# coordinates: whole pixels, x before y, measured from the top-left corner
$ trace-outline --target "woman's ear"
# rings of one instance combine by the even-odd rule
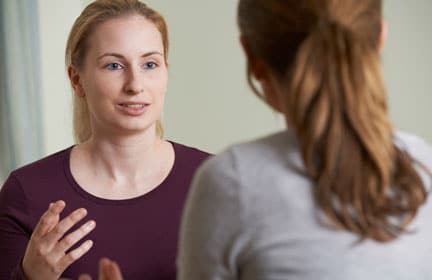
[[[250,52],[249,47],[246,41],[246,37],[245,39],[244,35],[240,35],[240,42],[243,50],[246,56],[247,60],[251,59],[250,58]]]
[[[285,110],[283,109],[285,108],[284,103],[278,82],[273,78],[270,76],[266,76],[268,77],[260,81],[264,97],[267,104],[273,109],[278,112],[283,114]]]
[[[259,59],[252,55],[252,53],[246,39],[243,34],[240,37],[240,42],[246,57],[248,65],[249,65],[251,72],[255,79],[259,81],[262,80],[262,79],[265,74],[265,66],[263,62]]]
[[[81,84],[80,74],[79,72],[74,66],[70,65],[69,64],[68,70],[68,74],[71,85],[75,93],[78,97],[84,97],[85,95],[85,93],[83,88]]]
[[[242,34],[240,37],[240,41],[248,63],[251,72],[254,77],[259,83],[261,87],[263,96],[267,104],[272,108],[278,112],[283,113],[284,109],[279,90],[279,86],[277,80],[272,73],[270,69],[264,61],[253,56],[249,46],[245,37]]]

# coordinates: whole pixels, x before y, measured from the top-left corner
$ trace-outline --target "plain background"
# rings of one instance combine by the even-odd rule
[[[236,21],[236,12],[237,0],[212,1],[208,0],[149,0],[145,2],[157,10],[166,18],[170,33],[170,70],[169,85],[163,119],[166,132],[166,138],[213,152],[219,152],[230,144],[258,137],[284,128],[283,119],[274,113],[258,100],[247,86],[245,76],[245,60],[238,41],[239,36]],[[432,129],[429,124],[432,116],[430,106],[431,102],[432,80],[430,69],[432,62],[432,37],[430,30],[432,23],[432,1],[428,0],[407,1],[403,0],[386,0],[385,5],[385,15],[389,28],[388,40],[384,49],[382,58],[387,84],[391,117],[397,127],[417,134],[432,142]],[[45,154],[49,154],[73,144],[72,127],[71,92],[64,67],[64,52],[67,35],[74,21],[85,5],[92,1],[84,0],[38,0],[40,5],[41,49],[41,68],[43,80],[43,98]]]

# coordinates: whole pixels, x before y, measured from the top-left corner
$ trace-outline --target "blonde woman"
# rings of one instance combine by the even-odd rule
[[[86,7],[73,26],[68,39],[66,53],[66,66],[74,93],[74,127],[77,144],[71,147],[12,172],[0,193],[0,279],[13,279],[48,280],[63,277],[75,279],[83,272],[96,275],[98,262],[103,257],[113,258],[122,268],[125,279],[176,279],[175,259],[177,251],[177,238],[181,214],[192,176],[198,165],[209,155],[205,152],[163,139],[160,119],[167,87],[168,73],[168,31],[163,17],[140,1],[134,0],[98,0]]]

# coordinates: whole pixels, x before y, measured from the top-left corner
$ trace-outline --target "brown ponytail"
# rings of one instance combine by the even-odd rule
[[[372,238],[381,241],[387,241],[396,237],[402,232],[404,227],[416,214],[418,207],[425,201],[425,190],[422,182],[412,165],[412,161],[407,154],[396,147],[393,140],[393,130],[388,117],[386,98],[376,46],[372,46],[348,29],[336,23],[329,23],[324,26],[320,26],[304,41],[299,50],[294,65],[289,90],[290,98],[287,98],[287,110],[301,140],[303,157],[308,174],[317,182],[316,198],[319,205],[333,224],[361,235],[366,238]],[[391,222],[390,217],[398,217],[402,219],[397,223]]]
[[[265,60],[273,69],[287,89],[286,96],[286,117],[298,136],[307,173],[316,183],[316,201],[332,225],[358,234],[363,238],[370,238],[379,241],[389,241],[399,236],[416,214],[418,209],[426,200],[425,187],[415,168],[412,158],[394,144],[393,129],[388,117],[385,91],[377,47],[377,33],[373,26],[380,26],[381,1],[363,0],[344,0],[338,1],[306,0],[301,4],[291,1],[287,4],[269,0],[241,0],[239,10],[240,28],[248,41],[255,56]],[[276,40],[292,54],[278,62],[266,53]],[[252,4],[261,5],[260,20],[253,21],[246,12]],[[267,30],[274,23],[273,33],[265,33],[267,42],[262,43],[260,26],[266,26]],[[336,8],[345,18],[339,21],[336,14],[331,11]],[[281,24],[289,25],[285,29]]]

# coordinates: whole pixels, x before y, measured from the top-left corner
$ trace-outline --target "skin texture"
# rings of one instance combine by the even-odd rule
[[[167,84],[167,69],[163,55],[163,47],[161,35],[153,23],[140,16],[129,16],[110,20],[100,25],[88,42],[90,46],[82,69],[71,68],[71,80],[77,96],[85,97],[90,111],[93,132],[97,135],[116,134],[130,134],[154,126],[162,111]],[[131,110],[127,110],[122,104],[139,104],[145,106],[145,113],[139,115],[138,109],[135,116]]]
[[[58,279],[63,271],[71,264],[89,251],[93,244],[91,240],[87,240],[78,247],[67,254],[65,252],[95,228],[95,221],[90,221],[86,223],[77,230],[65,236],[64,235],[72,226],[81,220],[87,215],[87,211],[82,208],[76,210],[59,222],[60,214],[66,205],[64,201],[58,201],[50,204],[48,210],[44,213],[34,231],[27,247],[23,262],[23,268],[25,273],[29,279],[44,279],[48,280],[53,279]]]

